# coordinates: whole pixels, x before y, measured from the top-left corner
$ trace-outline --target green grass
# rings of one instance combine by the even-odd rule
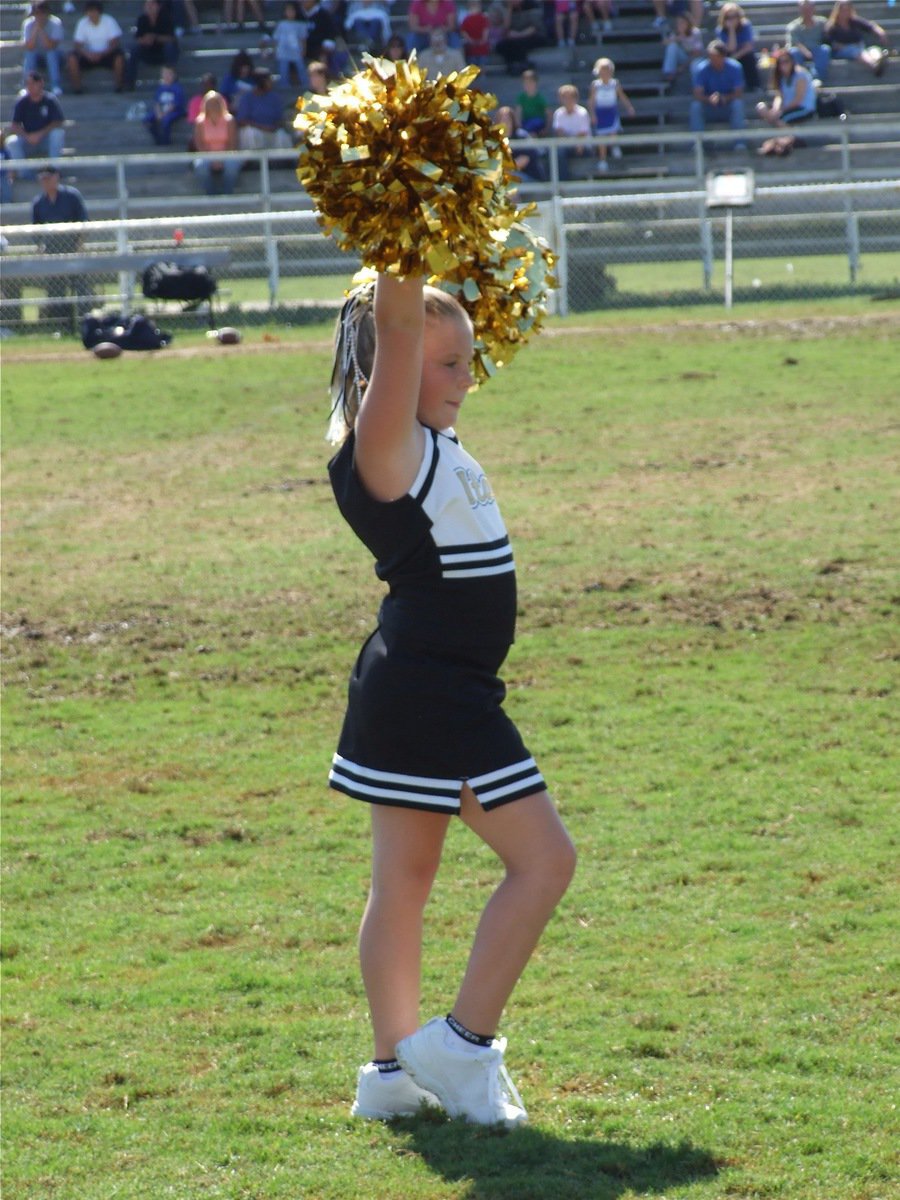
[[[324,786],[354,652],[370,626],[380,590],[364,551],[338,519],[324,475],[328,329],[278,333],[293,351],[31,362],[28,353],[60,344],[27,340],[4,347],[5,538],[4,903],[4,1194],[19,1200],[545,1200],[756,1200],[891,1200],[897,1196],[896,1019],[896,610],[896,317],[872,326],[761,327],[755,305],[745,326],[669,311],[670,330],[584,316],[557,324],[466,406],[462,434],[488,467],[518,550],[521,631],[507,665],[508,705],[540,762],[580,851],[580,870],[508,1010],[509,1065],[532,1113],[532,1126],[506,1138],[436,1119],[369,1126],[348,1119],[356,1067],[371,1051],[353,943],[367,884],[366,813]],[[447,1009],[478,911],[497,875],[489,854],[454,826],[428,915],[423,1016]],[[803,313],[868,312],[823,302]]]

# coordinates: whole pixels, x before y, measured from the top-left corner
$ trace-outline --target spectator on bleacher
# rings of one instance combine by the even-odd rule
[[[704,16],[704,0],[653,0],[653,6],[656,14],[652,23],[654,27],[662,31],[666,30],[679,14],[689,12],[694,23],[698,28],[702,28]]]
[[[349,56],[343,43],[340,26],[331,10],[318,0],[300,0],[301,7],[300,19],[307,23],[306,57],[308,62],[313,60],[325,62],[330,77],[337,77],[343,70],[349,60]]]
[[[550,129],[551,113],[549,104],[540,89],[538,73],[533,69],[527,69],[521,74],[522,89],[517,98],[515,107],[517,132],[521,135],[526,134],[537,136],[546,135]]]
[[[201,32],[198,13],[194,0],[161,0],[163,10],[170,16],[175,27],[176,37],[180,37],[184,33],[197,33]]]
[[[211,73],[206,73],[201,78],[198,92],[189,98],[187,106],[187,120],[192,126],[201,113],[207,93],[217,90],[217,80],[215,75]]]
[[[482,67],[486,65],[492,50],[490,39],[491,22],[483,10],[482,0],[468,0],[466,13],[460,23],[460,32],[466,62]]]
[[[809,71],[804,67],[798,67],[790,51],[785,47],[776,52],[772,67],[772,77],[769,84],[774,93],[772,103],[768,104],[761,102],[757,104],[756,111],[761,120],[777,128],[786,128],[812,119],[816,114],[816,86]],[[762,144],[759,154],[784,154],[793,147],[793,138],[771,138]]]
[[[575,85],[567,84],[558,88],[559,105],[552,116],[552,134],[557,137],[589,137],[592,132],[591,118],[587,109],[579,103],[579,91]],[[557,153],[558,176],[561,181],[571,179],[571,162],[573,158],[584,157],[588,151],[588,147],[574,146],[560,147]]]
[[[236,119],[229,111],[225,97],[211,89],[203,98],[203,108],[194,125],[194,149],[201,153],[214,155],[238,149],[238,131]],[[196,158],[193,165],[194,172],[207,194],[224,193],[231,194],[234,190],[243,164],[240,159],[220,159],[205,156]]]
[[[180,53],[172,15],[164,11],[160,0],[144,0],[143,11],[136,21],[135,40],[130,51],[126,73],[126,84],[129,89],[134,89],[141,63],[159,67],[163,65],[175,67]]]
[[[462,42],[457,29],[457,12],[454,0],[410,0],[407,18],[408,27],[407,44],[410,51],[414,49],[418,52],[427,48],[430,43],[430,36],[433,30],[438,29],[445,33],[448,46],[458,48]]]
[[[610,32],[613,27],[613,17],[615,12],[612,0],[583,0],[583,12],[586,19],[590,22],[592,31],[595,36],[599,36],[603,32]]]
[[[345,32],[353,42],[362,44],[370,52],[379,54],[391,35],[391,19],[385,4],[370,0],[357,0],[349,7],[344,23]]]
[[[534,66],[527,57],[530,52],[545,44],[545,36],[540,12],[530,0],[508,0],[508,5],[505,11],[504,33],[494,49],[505,61],[508,75],[520,74],[524,70]]]
[[[245,50],[241,50],[233,58],[219,90],[225,98],[232,113],[235,112],[242,96],[246,93],[252,92],[254,86],[253,79],[255,65],[251,56]]]
[[[13,110],[7,148],[11,158],[19,162],[32,157],[57,158],[62,156],[65,138],[63,111],[56,97],[46,92],[43,74],[33,70],[25,79],[25,88],[18,98]]]
[[[273,88],[270,72],[259,67],[254,74],[252,91],[244,93],[239,101],[235,115],[237,120],[239,149],[260,150],[288,148],[293,144],[283,122],[284,106],[280,94]]]
[[[707,57],[701,59],[693,73],[693,97],[690,107],[690,129],[694,132],[704,132],[708,121],[727,120],[732,130],[742,130],[745,126],[744,93],[744,74],[740,63],[728,56],[725,45],[719,40],[713,40],[707,46]],[[745,142],[736,143],[736,148],[745,148]]]
[[[246,6],[247,0],[224,0],[224,11],[223,18],[226,26],[235,26],[239,30],[243,30]],[[260,30],[265,30],[265,23],[261,0],[248,0]]]
[[[175,123],[186,116],[187,106],[185,92],[174,67],[164,66],[161,70],[160,81],[156,89],[152,106],[144,120],[156,145],[171,145],[171,132]]]
[[[622,132],[620,105],[631,117],[635,116],[635,108],[615,76],[615,64],[609,58],[603,57],[595,61],[590,92],[590,102],[594,134],[610,137]],[[601,143],[598,147],[598,169],[604,172],[608,169],[607,146]],[[620,146],[612,145],[611,152],[613,157],[620,158],[622,153]]]
[[[503,0],[493,0],[486,12],[490,25],[488,36],[492,54],[496,52],[496,46],[504,35],[506,15]]]
[[[833,58],[854,60],[871,69],[876,76],[882,73],[887,63],[887,34],[881,26],[857,15],[852,0],[837,0],[826,23],[825,37],[831,48]]]
[[[557,46],[574,48],[578,30],[579,14],[576,0],[554,0],[554,33]]]
[[[433,80],[440,76],[446,76],[453,72],[457,72],[465,69],[465,60],[460,49],[448,47],[446,35],[442,30],[434,29],[430,35],[429,47],[417,55],[417,60],[421,68],[425,71],[428,78]]]
[[[542,155],[538,152],[519,147],[512,152],[516,172],[523,180],[541,182],[546,178],[541,161]],[[508,139],[523,135],[527,136],[526,131],[517,128],[516,115],[512,107],[508,106],[501,106],[495,114],[495,123],[502,127]]]
[[[681,74],[689,74],[693,66],[703,55],[703,43],[702,32],[694,23],[689,13],[683,12],[676,16],[672,33],[665,40],[665,48],[662,71],[664,81],[672,86]]]
[[[832,54],[831,47],[825,40],[826,19],[816,15],[814,0],[799,0],[799,16],[786,26],[786,45],[797,64],[813,70],[820,81],[825,83],[830,67]]]
[[[405,39],[399,33],[395,33],[389,38],[384,50],[384,57],[388,60],[394,62],[407,59],[407,51]]]
[[[726,46],[727,55],[740,63],[744,74],[745,89],[749,91],[759,91],[760,84],[757,55],[755,47],[755,33],[752,25],[738,3],[726,3],[721,7],[714,36]]]
[[[287,86],[291,81],[293,72],[298,87],[305,89],[308,85],[305,61],[306,51],[307,23],[299,18],[298,3],[289,2],[284,5],[281,17],[273,29],[272,36],[280,83]]]
[[[327,95],[328,91],[328,71],[325,63],[317,60],[312,60],[307,63],[307,68],[309,79],[309,91],[315,95]]]
[[[61,183],[58,166],[52,164],[38,171],[41,192],[32,202],[31,223],[35,225],[79,223],[89,220],[82,194],[75,188]],[[88,281],[83,275],[48,277],[45,282],[47,297],[54,301],[66,296],[70,290],[77,303],[51,304],[45,307],[42,315],[50,319],[64,319],[72,333],[76,332],[76,319],[90,308]],[[68,233],[55,231],[41,239],[39,245],[44,254],[75,254],[83,247],[83,235],[80,231]]]
[[[63,56],[61,46],[64,36],[63,24],[59,17],[52,15],[49,3],[42,0],[33,6],[31,15],[25,19],[22,27],[23,61],[23,80],[30,72],[44,69],[49,79],[51,92],[58,96],[62,94],[61,75]]]
[[[77,24],[74,32],[73,49],[66,61],[73,90],[77,95],[83,91],[82,72],[99,68],[113,70],[115,90],[120,93],[124,87],[125,58],[121,48],[122,30],[117,21],[103,10],[101,0],[87,0],[83,16]]]

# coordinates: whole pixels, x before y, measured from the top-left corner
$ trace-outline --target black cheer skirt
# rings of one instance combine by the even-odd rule
[[[513,722],[502,709],[506,686],[493,671],[450,655],[437,655],[433,650],[413,651],[407,646],[388,649],[380,629],[365,642],[350,678],[347,711],[329,777],[330,787],[365,802],[453,814],[459,812],[461,785],[467,782],[485,811],[544,790],[546,785]]]

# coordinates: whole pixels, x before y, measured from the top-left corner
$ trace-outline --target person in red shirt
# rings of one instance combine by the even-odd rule
[[[408,47],[420,51],[429,47],[431,32],[436,29],[442,30],[447,36],[447,46],[454,48],[459,48],[461,41],[457,26],[457,15],[454,0],[410,0],[408,15]]]
[[[480,66],[485,66],[491,52],[489,33],[491,26],[489,18],[484,14],[481,0],[468,0],[468,10],[460,25],[460,30],[466,62]]]

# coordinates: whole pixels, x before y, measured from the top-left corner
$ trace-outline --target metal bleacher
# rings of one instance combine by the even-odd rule
[[[618,0],[612,31],[599,35],[583,21],[575,51],[550,44],[532,53],[544,93],[552,104],[561,83],[575,83],[586,97],[594,60],[602,54],[615,60],[618,77],[636,108],[636,116],[624,119],[623,158],[611,160],[609,173],[598,179],[585,170],[584,177],[559,186],[565,194],[628,192],[697,185],[698,161],[688,133],[689,94],[666,93],[661,78],[662,42],[653,24],[652,0]],[[92,217],[122,215],[122,195],[111,183],[111,173],[90,165],[110,156],[147,156],[141,168],[129,167],[127,215],[142,216],[157,211],[162,198],[191,212],[236,210],[259,192],[259,179],[252,167],[244,172],[235,196],[210,199],[199,195],[186,157],[189,129],[178,125],[171,149],[155,147],[140,120],[129,119],[137,103],[150,101],[156,82],[154,69],[145,68],[134,91],[115,95],[108,71],[85,76],[85,94],[60,97],[68,125],[63,177],[75,182],[88,202]],[[900,16],[884,0],[858,0],[857,11],[883,25],[891,37],[892,57],[880,79],[855,62],[835,61],[827,88],[840,98],[849,116],[843,123],[819,122],[807,127],[807,145],[787,159],[757,157],[753,152],[764,132],[752,109],[762,93],[747,97],[749,148],[739,160],[773,181],[797,183],[819,178],[899,178],[900,172]],[[236,51],[244,49],[275,72],[275,62],[259,58],[262,32],[256,27],[222,28],[220,0],[197,0],[202,25],[180,39],[179,75],[188,95],[195,93],[205,72],[222,77]],[[27,4],[0,3],[0,106],[7,126],[21,79],[20,30]],[[754,24],[759,49],[783,42],[785,25],[797,13],[794,0],[745,0],[744,7]],[[272,207],[303,206],[290,155],[270,159],[265,186]],[[499,104],[513,104],[521,84],[498,60],[485,67],[481,86],[496,95]],[[34,182],[17,181],[12,204],[5,206],[4,221],[27,221]],[[126,32],[126,49],[141,0],[107,0],[106,6]],[[69,40],[82,9],[64,14],[61,0],[52,9],[62,17]],[[404,31],[407,0],[396,0],[391,11],[396,30]],[[723,142],[714,142],[711,152],[718,164],[738,154]],[[266,0],[266,20],[274,23],[283,8],[279,0]],[[279,80],[288,120],[297,95]],[[703,35],[713,36],[715,7],[708,6]],[[361,47],[349,47],[357,58]]]

